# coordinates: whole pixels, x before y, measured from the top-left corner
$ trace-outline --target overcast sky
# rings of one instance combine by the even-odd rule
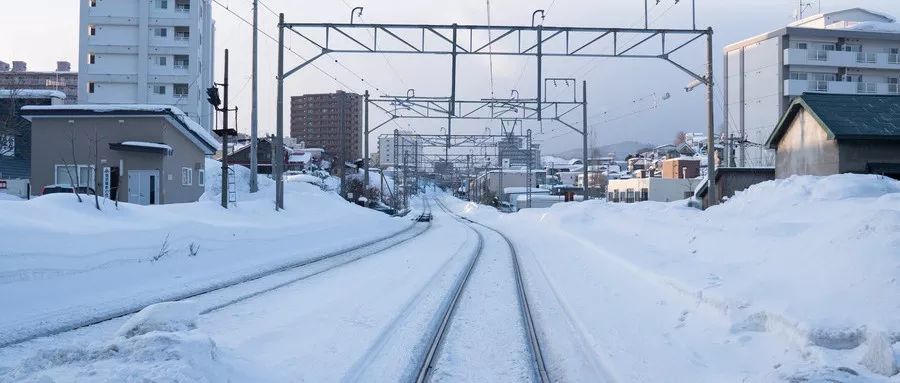
[[[655,143],[670,142],[677,131],[705,131],[705,91],[685,93],[683,87],[691,80],[687,75],[661,60],[583,59],[545,59],[544,77],[572,77],[588,81],[589,117],[592,144],[607,144],[628,140]],[[79,0],[31,0],[6,4],[0,18],[5,33],[0,34],[0,61],[25,60],[31,70],[52,70],[58,60],[71,61],[77,68]],[[351,6],[365,6],[362,21],[384,23],[483,24],[487,22],[487,2],[479,0],[263,0],[269,8],[285,13],[288,22],[348,22]],[[404,94],[408,88],[415,88],[417,95],[449,96],[450,83],[449,56],[344,55],[319,59],[316,64],[358,92],[368,89],[374,94]],[[492,24],[529,25],[532,10],[547,9],[545,26],[639,27],[643,22],[643,0],[492,0],[489,5]],[[791,22],[799,1],[793,0],[696,0],[698,27],[713,26],[716,81],[721,82],[722,46],[776,28]],[[251,28],[218,5],[213,5],[216,22],[217,79],[221,79],[221,49],[231,49],[232,99],[241,110],[237,128],[243,132],[249,131]],[[508,96],[511,88],[518,88],[522,97],[534,97],[535,67],[533,58],[501,57],[493,61],[494,94]],[[276,44],[261,35],[260,46],[260,127],[263,132],[274,132]],[[459,97],[482,98],[491,95],[491,72],[487,57],[460,56],[458,87]],[[690,28],[690,1],[651,0],[651,28]],[[307,67],[286,81],[286,96],[333,91],[344,87],[315,69]],[[537,132],[546,154],[581,146],[579,137],[548,121],[541,127],[532,122],[525,125]],[[900,0],[821,0],[823,12],[858,6],[900,16]],[[685,66],[699,73],[704,73],[704,45],[697,43],[680,58]],[[454,131],[480,133],[487,127],[498,133],[500,122],[454,122]],[[250,19],[251,0],[218,0],[238,14]],[[261,7],[261,30],[277,37],[277,17]],[[438,132],[444,122],[425,123],[400,121],[402,127],[421,132]],[[291,38],[288,43],[306,56],[313,52],[299,38]],[[670,92],[671,97],[651,109],[653,98]],[[717,100],[716,119],[722,121],[721,102]],[[295,57],[288,57],[286,66],[299,63]],[[338,58],[352,73],[333,62]],[[815,2],[807,13],[812,14],[819,5]]]

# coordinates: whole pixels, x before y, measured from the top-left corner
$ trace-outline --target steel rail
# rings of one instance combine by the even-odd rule
[[[163,302],[184,300],[215,292],[299,268],[312,265],[339,256],[369,247],[376,247],[380,244],[391,241],[396,237],[407,233],[420,226],[417,219],[409,226],[385,236],[304,260],[281,265],[277,267],[183,292],[170,294],[130,305],[123,308],[111,310],[107,313],[86,318],[44,330],[22,331],[16,334],[0,338],[0,349],[20,344],[32,340],[51,336],[88,327],[137,313],[149,305]],[[431,228],[431,222],[427,223],[426,228],[410,237],[351,260],[312,274],[252,293],[202,311],[203,314],[231,305],[290,284],[309,277],[381,252],[397,246],[423,234]],[[430,205],[426,201],[426,208],[419,216],[423,216],[431,211]]]
[[[434,360],[440,345],[444,339],[445,331],[450,321],[467,282],[483,250],[483,234],[471,225],[478,225],[496,233],[504,239],[510,250],[512,258],[520,310],[529,340],[529,347],[533,361],[533,367],[540,383],[551,383],[540,348],[540,344],[531,313],[518,260],[518,255],[513,244],[505,235],[493,228],[460,216],[450,211],[440,201],[436,200],[436,204],[449,215],[458,221],[464,224],[476,233],[479,239],[479,244],[476,255],[470,263],[464,275],[458,283],[452,299],[450,303],[445,310],[441,323],[433,337],[427,354],[420,366],[416,382],[421,383],[426,382],[434,366]]]

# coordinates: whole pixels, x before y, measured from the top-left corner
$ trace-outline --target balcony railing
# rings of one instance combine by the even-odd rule
[[[877,54],[875,53],[858,52],[856,61],[859,63],[877,63]]]
[[[177,41],[189,41],[190,39],[190,34],[188,33],[177,33],[174,35],[174,39]]]
[[[175,9],[176,12],[189,13],[190,11],[190,4],[176,4]]]
[[[858,84],[857,82],[857,92],[859,93],[863,93],[867,94],[876,93],[878,92],[878,84],[876,83],[859,82]]]
[[[189,69],[189,64],[187,63],[176,63],[173,65],[174,69]]]
[[[888,63],[891,64],[900,64],[900,54],[888,54]]]
[[[818,80],[814,80],[810,81],[810,91],[823,92],[827,92],[828,90],[828,81]]]
[[[896,94],[900,93],[900,84],[894,83],[889,83],[888,86],[888,93],[895,94]]]
[[[827,61],[828,59],[828,51],[824,50],[809,50],[809,56],[808,56],[810,60],[821,61]]]

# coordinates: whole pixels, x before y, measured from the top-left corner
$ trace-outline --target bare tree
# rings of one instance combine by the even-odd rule
[[[91,139],[91,148],[94,159],[94,190],[95,208],[101,211],[98,194],[103,189],[102,180],[102,175],[100,171],[101,167],[99,152],[100,142],[101,137],[100,137],[98,128],[94,128],[94,133]]]
[[[79,203],[83,202],[78,189],[81,183],[80,180],[80,172],[77,165],[76,146],[76,139],[75,128],[73,125],[70,131],[70,142],[72,163],[70,164],[66,159],[64,155],[60,156],[70,181],[71,183],[74,179],[74,184],[71,185],[74,193]],[[72,173],[72,168],[75,168],[74,177]]]
[[[678,145],[685,143],[687,139],[687,133],[683,131],[679,131],[678,133],[677,131],[673,144],[677,146]]]
[[[16,147],[23,148],[30,146],[30,142],[29,126],[28,122],[19,116],[19,109],[22,103],[19,89],[12,87],[6,100],[6,107],[4,112],[0,112],[0,156],[17,156]]]

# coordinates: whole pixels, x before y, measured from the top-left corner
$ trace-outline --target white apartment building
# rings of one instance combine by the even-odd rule
[[[206,102],[205,89],[213,85],[214,25],[210,0],[81,0],[80,14],[79,79],[78,102],[85,104],[159,104],[176,106],[207,129],[213,129],[213,107]]]
[[[765,167],[774,165],[774,152],[762,147],[792,99],[806,92],[845,94],[900,94],[900,24],[895,23],[892,17],[860,8],[852,8],[846,10],[815,15],[793,23],[783,28],[725,46],[725,80],[727,135],[743,142],[729,155],[739,167]]]
[[[418,139],[410,138],[413,132],[404,130],[399,132],[398,143],[396,150],[396,155],[402,162],[403,156],[403,150],[407,151],[409,156],[408,161],[412,162],[414,153],[417,149],[420,156],[424,154],[424,146],[422,141]],[[378,149],[380,165],[383,167],[396,165],[395,158],[395,148],[394,135],[383,135],[378,138]]]

